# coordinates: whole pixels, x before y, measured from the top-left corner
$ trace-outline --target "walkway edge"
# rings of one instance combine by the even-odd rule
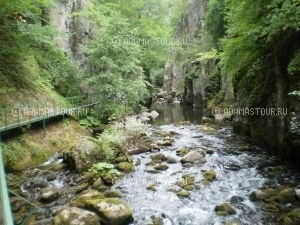
[[[0,196],[1,194],[0,199],[2,199],[2,202],[1,200],[0,204],[2,204],[2,210],[1,215],[2,213],[4,225],[13,225],[13,221],[11,208],[9,199],[7,187],[6,180],[5,172],[2,157],[1,138],[0,136]]]

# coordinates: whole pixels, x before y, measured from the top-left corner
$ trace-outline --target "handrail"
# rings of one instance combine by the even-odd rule
[[[23,106],[12,108],[9,111],[8,108],[0,108],[0,132],[26,125],[43,120],[46,118],[58,116],[65,114],[61,111],[64,107],[69,109],[76,108],[88,107],[94,104],[86,103],[86,105],[82,104],[87,96],[72,96],[64,98],[68,104],[66,105],[61,102],[57,105],[53,105],[35,104],[35,106]],[[50,116],[47,109],[55,109],[55,113],[51,113]],[[36,110],[36,112],[32,112],[29,110]]]
[[[12,211],[11,210],[10,204],[7,187],[5,175],[5,172],[2,157],[1,139],[1,135],[0,137],[0,201],[0,224],[7,225],[13,225]]]
[[[1,133],[10,130],[37,122],[41,121],[45,122],[45,119],[57,116],[62,116],[66,114],[66,112],[61,110],[62,108],[62,104],[60,104],[60,111],[58,111],[54,114],[50,115],[50,116],[46,114],[41,116],[39,113],[37,117],[28,117],[26,121],[18,115],[15,119],[17,119],[17,123],[10,123],[7,112],[8,112],[8,108],[0,109],[0,119],[1,117],[1,113],[4,112],[5,126],[1,128],[1,122],[0,125],[0,225],[13,225],[13,220],[11,208],[9,200],[8,192],[5,173],[3,162],[2,154],[1,141]],[[74,96],[72,97],[67,97],[66,100],[68,100],[70,104],[69,109],[74,109],[76,110],[82,108],[87,108],[99,104],[99,102],[91,103],[90,102],[83,104],[80,102],[73,101],[77,99],[83,100],[86,96]],[[37,108],[40,109],[38,106],[37,104]],[[76,105],[80,103],[80,105]]]

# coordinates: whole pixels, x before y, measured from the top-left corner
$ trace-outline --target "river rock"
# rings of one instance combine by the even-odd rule
[[[181,149],[176,151],[176,155],[181,157],[189,153],[191,150],[187,148],[183,148]]]
[[[216,173],[212,168],[211,170],[205,171],[203,174],[204,180],[208,182],[211,182],[216,179]]]
[[[297,209],[294,209],[290,212],[284,215],[280,220],[285,225],[296,225],[300,224],[300,208],[295,208]]]
[[[147,190],[156,191],[157,191],[157,185],[154,183],[149,184],[146,188]]]
[[[205,163],[206,161],[204,157],[205,157],[205,153],[203,151],[199,151],[193,150],[195,151],[192,151],[187,154],[181,159],[181,163],[191,163],[198,164]]]
[[[188,197],[190,194],[190,192],[183,189],[181,190],[178,192],[177,191],[177,196],[180,197]]]
[[[159,146],[171,146],[172,144],[173,143],[169,140],[161,140],[163,141],[158,141],[156,144]]]
[[[55,188],[44,188],[46,189],[41,189],[40,198],[41,201],[46,202],[51,202],[57,199],[58,199],[59,195],[59,191]]]
[[[55,172],[49,171],[46,176],[47,177],[47,181],[52,181],[56,179],[57,175]]]
[[[107,190],[103,193],[106,198],[119,198],[123,195],[122,194],[120,191],[116,190]]]
[[[133,213],[132,209],[128,206],[128,204],[117,198],[107,198],[105,199],[98,199],[88,200],[87,203],[87,207],[97,213],[100,217],[102,222],[107,225],[126,225],[132,221],[133,219]]]
[[[174,164],[177,163],[177,160],[174,158],[170,156],[167,156],[166,158],[166,162],[170,164]]]
[[[177,181],[175,184],[179,186],[184,189],[184,190],[189,191],[193,189],[194,189],[194,187],[195,177],[191,175],[190,175],[187,174],[182,176],[182,180],[181,181]]]
[[[54,221],[54,225],[100,225],[100,219],[98,215],[96,213],[82,209],[74,207],[69,207],[71,208],[66,208],[61,211],[55,216]]]
[[[249,197],[251,201],[258,201],[265,200],[268,196],[265,192],[261,191],[254,191],[256,192],[251,192],[250,196]]]
[[[45,188],[49,186],[49,185],[46,179],[42,178],[37,178],[39,177],[35,178],[34,178],[31,183],[32,187],[35,188]]]
[[[108,189],[109,187],[105,185],[105,183],[101,177],[100,177],[96,179],[92,185],[92,188],[99,191],[104,191]]]
[[[279,189],[276,194],[270,197],[270,201],[273,201],[278,202],[283,204],[292,203],[296,201],[296,193],[294,189],[290,188],[282,188],[284,189]]]
[[[163,219],[160,217],[153,215],[152,217],[151,215],[152,223],[151,225],[164,225]]]
[[[212,127],[206,125],[202,125],[201,127],[200,125],[199,131],[206,133],[212,133],[216,132],[216,129]]]
[[[157,111],[153,110],[150,112],[143,112],[141,115],[141,117],[145,118],[154,119],[158,117],[159,115],[159,113]]]
[[[136,169],[135,168],[133,164],[134,163],[126,162],[120,162],[117,166],[118,169],[124,172],[128,172],[126,173],[132,172]]]
[[[239,196],[232,196],[230,200],[230,202],[234,204],[238,204],[244,201],[244,198]]]
[[[152,155],[149,157],[153,160],[155,160],[166,161],[167,159],[165,155],[161,153],[153,155]]]
[[[103,193],[100,193],[99,191],[92,189],[84,191],[81,195],[80,194],[72,204],[72,206],[74,206],[82,208],[86,207],[86,202],[89,200],[104,198],[105,198]]]
[[[115,163],[126,162],[128,161],[128,158],[127,157],[123,155],[124,156],[119,156],[114,159],[114,161]]]
[[[158,164],[153,167],[155,170],[161,170],[159,171],[163,170],[167,170],[169,168],[166,164],[162,163],[160,164]]]
[[[65,154],[65,161],[68,165],[70,169],[74,170],[79,173],[80,173],[88,169],[95,163],[104,159],[104,153],[101,151],[97,151],[97,147],[96,144],[91,141],[86,139],[83,139],[78,141],[70,151]]]
[[[221,204],[215,207],[215,211],[217,214],[218,215],[222,216],[226,216],[230,214],[236,214],[236,210],[229,204],[228,203],[224,203],[222,204]]]

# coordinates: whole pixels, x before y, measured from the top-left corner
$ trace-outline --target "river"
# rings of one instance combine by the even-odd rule
[[[160,224],[169,225],[222,225],[228,223],[244,225],[274,225],[281,224],[278,220],[279,211],[272,209],[267,211],[262,202],[254,202],[249,199],[250,192],[265,188],[276,188],[284,186],[300,188],[299,184],[300,176],[296,169],[289,167],[287,163],[259,148],[250,144],[250,139],[234,134],[230,124],[217,124],[213,122],[205,126],[202,122],[202,112],[191,108],[183,108],[179,105],[160,105],[155,108],[161,115],[152,122],[149,135],[159,138],[156,134],[170,132],[177,135],[168,138],[173,142],[171,146],[162,147],[159,151],[154,151],[132,156],[136,164],[135,171],[118,180],[114,187],[122,192],[122,199],[130,204],[133,210],[134,220],[133,225],[140,225],[151,224],[152,218],[159,218]],[[22,196],[36,203],[39,207],[22,203],[14,197],[11,198],[16,224],[52,224],[53,215],[58,208],[66,204],[76,196],[76,182],[81,180],[80,176],[66,169],[53,171],[53,164],[59,165],[63,162],[56,155],[37,168],[25,170],[23,174],[10,174],[10,187],[17,181],[21,184]],[[29,183],[39,182],[48,175],[53,177],[49,182],[49,186],[61,189],[62,195],[57,201],[45,204],[38,203],[38,188],[32,189],[28,188]],[[205,163],[191,164],[183,164],[179,161],[183,158],[175,151],[186,149],[205,152]],[[168,163],[164,170],[156,171],[149,164],[152,156],[162,154],[166,157],[174,159],[172,163]],[[186,197],[179,197],[176,193],[178,189],[178,182],[186,175],[195,178]],[[235,214],[224,216],[217,215],[214,207],[227,202],[235,210]],[[216,178],[210,182],[203,182],[203,173],[209,170],[216,171]],[[279,202],[280,210],[289,210],[299,205],[299,201],[291,203]],[[30,213],[35,214],[34,222],[30,223]],[[27,220],[23,221],[24,214]],[[151,189],[149,185],[155,187]]]

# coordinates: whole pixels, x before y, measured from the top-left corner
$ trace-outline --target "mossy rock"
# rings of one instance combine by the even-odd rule
[[[215,180],[216,178],[216,174],[215,170],[211,169],[211,170],[206,171],[202,174],[205,180],[211,182]]]
[[[112,225],[126,225],[132,221],[133,219],[133,212],[131,208],[130,208],[128,204],[117,198],[108,198],[104,199],[98,199],[88,200],[87,203],[87,207],[98,214],[103,224]]]
[[[174,158],[170,156],[165,157],[167,158],[166,161],[166,162],[170,164],[174,164],[177,163],[177,160]]]
[[[121,171],[129,173],[129,172],[133,172],[135,169],[134,165],[132,163],[128,162],[120,162],[117,166],[117,168]]]
[[[223,215],[225,211],[227,215],[232,214],[230,215],[236,214],[236,210],[229,204],[228,203],[224,203],[222,204],[221,204],[215,207],[215,211],[217,214],[217,215],[221,214]]]
[[[103,193],[106,198],[119,198],[123,195],[122,194],[120,191],[116,190],[107,190]]]
[[[187,148],[183,148],[181,149],[176,151],[176,155],[181,157],[189,153],[191,150]]]
[[[156,191],[157,191],[157,185],[154,183],[150,184],[146,187],[147,190]]]
[[[95,190],[92,189],[84,191],[79,197],[78,195],[77,199],[72,203],[72,206],[76,206],[77,207],[82,208],[86,207],[86,203],[88,200],[97,199],[105,198],[103,194]]]
[[[177,191],[177,196],[180,197],[189,197],[190,196],[190,192],[183,189],[181,190],[178,192]]]
[[[151,216],[152,222],[152,224],[150,225],[164,225],[163,219],[161,217],[155,216]]]
[[[149,157],[153,160],[157,160],[164,161],[167,159],[165,155],[160,153],[158,154],[152,155]]]
[[[280,205],[278,203],[274,202],[272,202],[264,204],[264,208],[267,210],[274,211],[279,211]]]
[[[273,198],[281,203],[285,204],[286,203],[292,203],[296,201],[296,193],[294,189],[290,188],[284,188],[284,189],[279,191],[277,196],[273,196],[275,197]]]
[[[300,224],[300,208],[297,208],[288,213],[283,216],[280,220],[284,222],[284,225],[296,225]]]
[[[105,185],[105,183],[101,177],[97,179],[96,179],[92,185],[92,188],[99,191],[104,191],[108,189],[109,187]]]
[[[122,155],[124,156],[119,156],[116,158],[114,160],[115,163],[126,162],[128,162],[129,161],[127,157],[128,156]]]
[[[183,187],[185,189],[183,190],[190,191],[194,189],[194,186],[192,185],[187,185]]]
[[[75,224],[86,225],[98,225],[100,224],[100,220],[99,216],[95,213],[90,211],[74,207],[69,207],[71,208],[66,208],[61,211],[55,216],[54,221],[54,225],[71,225]]]
[[[164,171],[162,170],[167,170],[169,167],[165,164],[158,164],[153,167],[155,170]]]
[[[187,175],[184,175],[183,174],[182,179],[184,186],[190,185],[194,185],[195,179],[195,177],[191,175],[185,174]]]

